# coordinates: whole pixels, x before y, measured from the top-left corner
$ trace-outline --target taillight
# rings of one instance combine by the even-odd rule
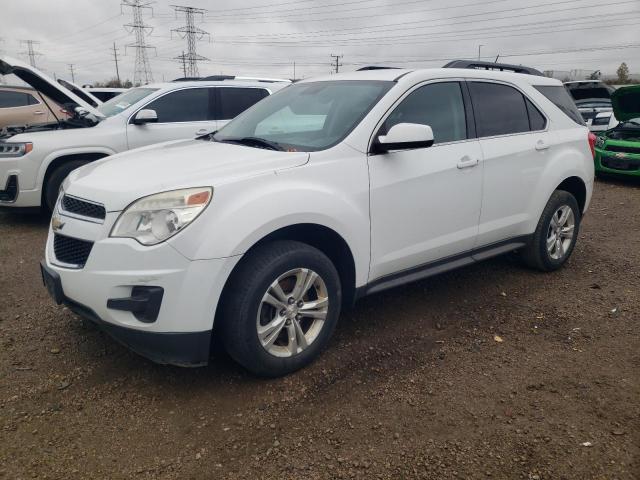
[[[593,158],[595,158],[595,146],[597,138],[597,137],[594,133],[590,132],[588,134],[588,139],[589,145],[592,155]]]

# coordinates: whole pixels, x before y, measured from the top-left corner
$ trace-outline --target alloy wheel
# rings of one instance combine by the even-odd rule
[[[289,357],[299,354],[311,345],[322,329],[328,313],[329,301],[327,288],[323,279],[315,272],[306,268],[296,268],[281,275],[269,286],[262,299],[258,309],[256,326],[258,338],[261,344],[270,354],[280,357]]]
[[[567,205],[563,205],[557,209],[551,219],[547,234],[546,244],[549,257],[555,260],[561,260],[568,252],[574,239],[575,221],[575,217],[572,209]]]

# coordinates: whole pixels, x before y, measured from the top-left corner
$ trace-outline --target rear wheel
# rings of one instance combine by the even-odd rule
[[[574,248],[579,231],[581,216],[578,204],[574,196],[567,191],[557,190],[551,196],[541,216],[532,240],[522,251],[522,257],[527,265],[542,271],[552,271],[561,267],[569,258]]]
[[[264,245],[249,253],[232,277],[226,288],[222,309],[222,334],[227,351],[236,361],[255,374],[272,377],[284,375],[301,368],[313,361],[325,347],[336,325],[341,305],[341,289],[339,276],[330,259],[320,251],[306,244],[290,241],[278,241]]]
[[[57,199],[60,187],[68,175],[74,170],[90,162],[86,160],[72,160],[62,164],[54,169],[49,175],[44,187],[43,202],[43,206],[49,213],[53,212]]]

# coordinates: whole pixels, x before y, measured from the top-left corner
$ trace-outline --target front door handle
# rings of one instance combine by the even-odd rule
[[[474,167],[478,165],[479,164],[479,160],[477,158],[473,159],[468,156],[464,156],[457,164],[457,168],[462,169]]]
[[[44,112],[39,110],[35,111],[32,113],[35,115],[40,115],[44,114]]]
[[[200,129],[195,132],[196,137],[197,136],[201,136],[206,134],[210,132],[210,130],[206,129]]]
[[[538,140],[536,143],[535,148],[537,151],[541,151],[546,150],[550,148],[550,145],[549,145],[542,140]]]

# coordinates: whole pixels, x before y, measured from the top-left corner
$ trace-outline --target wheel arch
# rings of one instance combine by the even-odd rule
[[[352,250],[346,240],[332,228],[316,223],[298,223],[279,228],[265,235],[255,242],[246,250],[245,254],[270,242],[281,240],[290,240],[304,243],[320,250],[331,260],[339,274],[342,288],[343,305],[348,307],[354,303],[356,291],[356,263]],[[241,259],[234,267],[222,290],[223,298],[230,279],[242,263]]]
[[[587,188],[585,183],[580,177],[576,176],[570,176],[562,181],[555,189],[565,191],[573,195],[576,199],[580,208],[581,215],[585,211],[587,199]]]

